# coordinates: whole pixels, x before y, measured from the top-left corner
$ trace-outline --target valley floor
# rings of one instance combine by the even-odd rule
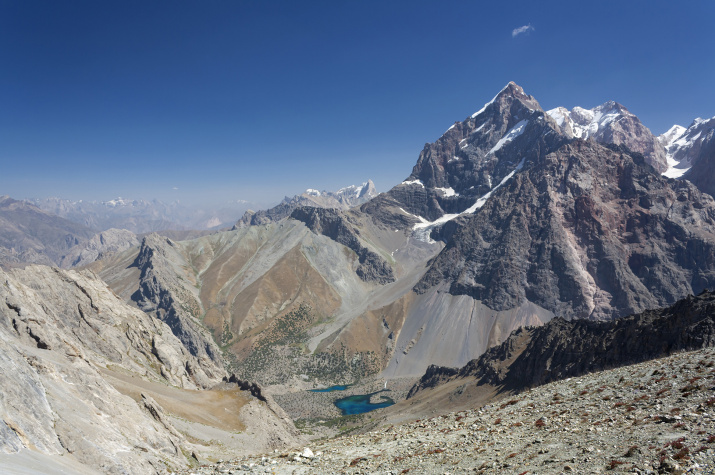
[[[236,473],[315,474],[400,473],[511,473],[515,474],[574,473],[715,473],[715,348],[710,348],[548,384],[517,395],[505,395],[483,407],[412,422],[397,426],[382,427],[367,433],[312,443],[308,449],[301,447],[289,452],[239,458],[214,465],[198,466],[181,474]]]

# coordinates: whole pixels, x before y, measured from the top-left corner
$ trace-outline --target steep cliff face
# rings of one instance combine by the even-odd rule
[[[219,349],[209,333],[195,318],[201,313],[200,302],[189,288],[181,282],[182,276],[175,267],[175,263],[181,258],[177,255],[172,259],[171,255],[176,253],[174,241],[153,234],[145,237],[134,264],[140,271],[138,290],[132,295],[132,299],[142,310],[166,323],[192,355],[198,359],[212,379],[219,379],[224,375],[223,360]]]
[[[461,218],[445,249],[441,252],[415,290],[423,293],[446,281],[453,295],[467,294],[496,310],[511,308],[529,300],[566,318],[608,319],[671,303],[680,297],[715,284],[715,201],[689,183],[662,178],[638,156],[622,148],[608,148],[596,143],[577,140],[538,161],[530,163],[492,196],[478,212]]]

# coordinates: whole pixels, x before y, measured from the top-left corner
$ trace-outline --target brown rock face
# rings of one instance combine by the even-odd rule
[[[450,284],[450,293],[469,295],[495,309],[512,308],[527,299],[565,318],[608,319],[671,303],[680,297],[715,285],[715,201],[687,182],[663,179],[643,162],[643,158],[622,148],[607,148],[596,143],[579,140],[563,147],[515,175],[510,182],[501,188],[473,215],[464,215],[450,240],[415,289],[423,293],[444,280]]]

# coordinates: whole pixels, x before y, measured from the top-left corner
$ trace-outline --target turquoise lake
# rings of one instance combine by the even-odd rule
[[[343,415],[351,415],[360,414],[372,411],[379,408],[388,407],[396,403],[392,399],[386,396],[381,396],[382,402],[375,403],[371,403],[370,400],[372,396],[386,390],[382,390],[373,393],[361,395],[356,395],[350,396],[336,400],[334,404],[341,410]]]

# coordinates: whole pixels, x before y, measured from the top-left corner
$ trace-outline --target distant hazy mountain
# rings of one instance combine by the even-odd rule
[[[29,200],[35,205],[44,210],[98,231],[104,231],[112,228],[129,230],[137,234],[167,230],[201,230],[231,225],[250,208],[260,206],[259,204],[242,200],[223,203],[215,208],[186,206],[178,202],[165,203],[157,200],[134,200],[119,198],[108,201],[74,201],[57,198],[46,198]]]
[[[309,189],[302,193],[291,198],[287,197],[279,204],[271,209],[255,212],[251,210],[247,211],[241,219],[235,226],[237,228],[249,225],[265,224],[288,217],[296,208],[303,206],[322,208],[330,208],[344,210],[363,204],[378,195],[372,179],[358,186],[352,185],[334,192]]]
[[[35,263],[39,264],[58,265],[63,256],[73,247],[87,240],[93,236],[94,232],[87,227],[44,211],[33,205],[24,201],[15,200],[7,196],[1,196],[0,201],[0,264]]]

